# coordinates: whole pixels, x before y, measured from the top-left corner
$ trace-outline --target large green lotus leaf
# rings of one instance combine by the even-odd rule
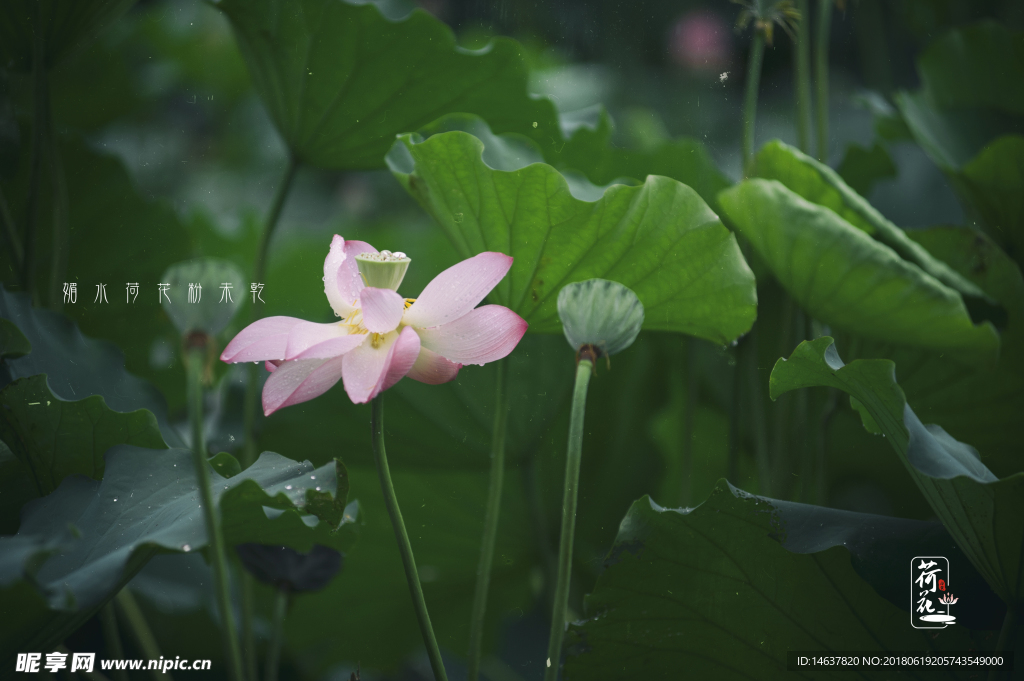
[[[230,19],[254,84],[292,153],[300,160],[327,169],[366,169],[383,167],[383,159],[398,133],[416,130],[445,113],[468,112],[484,116],[499,132],[513,131],[529,135],[543,145],[557,146],[561,141],[558,119],[550,100],[531,97],[527,92],[527,70],[519,44],[500,37],[478,52],[458,47],[451,29],[423,10],[416,10],[401,20],[386,18],[375,4],[340,0],[224,0],[217,5]]]
[[[44,374],[13,381],[0,391],[0,436],[30,475],[37,495],[44,496],[53,491],[66,476],[76,474],[100,480],[103,476],[105,451],[116,444],[128,444],[155,449],[166,449],[155,416],[144,409],[126,413],[115,412],[107,407],[102,396],[96,395],[77,401],[65,401],[55,396],[49,389]],[[0,502],[0,513],[17,515],[17,508],[9,508],[3,498]]]
[[[786,670],[788,650],[811,650],[822,653],[856,650],[893,651],[935,651],[965,649],[972,641],[965,629],[956,627],[936,632],[915,630],[910,626],[905,575],[916,545],[933,524],[826,509],[751,496],[722,480],[706,501],[693,510],[665,509],[645,496],[634,503],[623,520],[595,589],[585,600],[586,619],[570,625],[564,670],[564,679],[608,680],[625,678],[672,679],[683,669],[695,678],[734,679],[787,679],[793,675]],[[903,593],[892,577],[886,577],[879,562],[896,565]],[[827,678],[864,678],[862,669],[845,673],[831,670]],[[892,670],[889,679],[920,678],[916,673]],[[952,548],[948,535],[933,546]],[[880,594],[904,600],[899,607]]]
[[[474,134],[456,130],[435,134],[424,140],[417,135],[401,135],[387,158],[393,174],[436,220],[464,258],[483,251],[501,251],[514,257],[512,269],[490,297],[520,314],[534,332],[559,333],[556,296],[565,284],[597,277],[617,281],[633,289],[645,306],[645,328],[682,332],[725,344],[750,329],[757,311],[754,278],[730,232],[694,190],[672,179],[650,175],[641,186],[612,185],[604,190],[577,176],[565,176],[542,162],[538,151],[518,138],[493,136],[479,120],[464,119],[450,123],[470,128]]]
[[[932,42],[917,59],[923,86],[941,107],[984,107],[1024,115],[1024,90],[1011,84],[1024,82],[1024,31],[1014,30],[990,20],[980,22],[950,31]]]
[[[0,375],[0,380],[11,380],[45,374],[49,390],[57,397],[66,401],[76,401],[95,395],[101,396],[108,407],[117,412],[131,412],[144,408],[154,414],[164,441],[171,446],[181,446],[181,437],[167,420],[167,411],[163,396],[147,382],[125,371],[123,353],[109,342],[85,337],[74,323],[63,315],[33,307],[25,294],[11,293],[0,285],[0,317],[14,323],[31,343],[32,351],[23,357],[5,359],[6,376]]]
[[[959,186],[981,217],[989,232],[1018,263],[1024,265],[1024,194],[1021,190],[1024,185],[1024,136],[1014,135],[998,138],[964,166],[958,174]]]
[[[177,449],[157,451],[122,444],[107,452],[106,471],[102,482],[78,476],[67,477],[53,493],[25,505],[18,535],[0,538],[1,593],[22,593],[24,580],[33,584],[50,608],[21,613],[7,609],[15,605],[5,597],[0,599],[3,624],[0,633],[4,655],[27,649],[46,649],[60,642],[86,620],[158,552],[187,552],[204,548],[207,538],[190,450]],[[307,552],[315,542],[344,551],[352,541],[357,505],[344,510],[347,476],[343,468],[333,462],[319,469],[265,451],[251,468],[226,480],[213,471],[211,488],[221,512],[227,545],[253,541],[288,546]]]
[[[948,226],[939,226],[908,231],[908,235],[925,248],[935,257],[946,263],[970,280],[1005,309],[1009,328],[1003,334],[1002,345],[1005,349],[1018,340],[1016,330],[1024,331],[1024,278],[1020,268],[992,238],[984,233],[970,227]]]
[[[887,360],[858,360],[845,366],[834,347],[832,338],[826,336],[800,344],[788,360],[780,359],[773,370],[769,389],[773,398],[790,390],[815,386],[833,387],[848,393],[869,430],[884,434],[929,503],[958,545],[1001,598],[1019,608],[1024,590],[1024,472],[1000,480],[981,462],[975,449],[954,439],[937,425],[923,425],[909,405],[895,378],[894,362]]]
[[[134,0],[8,0],[0,6],[0,63],[17,70],[28,71],[32,66],[33,17],[34,5],[38,4],[41,22],[44,28],[43,41],[45,60],[47,68],[59,62],[78,46],[92,39],[103,29],[123,14],[134,4]]]
[[[807,200],[830,209],[846,221],[889,247],[905,260],[916,265],[942,283],[968,295],[984,296],[980,290],[941,261],[934,258],[923,248],[908,237],[904,231],[888,220],[865,199],[848,185],[836,171],[781,141],[775,140],[765,144],[755,157],[753,174],[762,178],[779,181],[792,191]]]
[[[569,168],[585,174],[589,180],[601,186],[625,177],[643,181],[649,175],[662,175],[679,181],[693,188],[707,204],[717,211],[717,194],[732,182],[718,169],[704,145],[694,138],[682,137],[662,142],[651,148],[633,149],[616,147],[611,143],[612,125],[610,118],[602,108],[596,125],[578,125],[560,149],[552,151],[543,146],[545,159],[560,168]]]
[[[724,191],[719,197],[725,213],[750,242],[771,269],[774,275],[808,314],[825,323],[874,340],[954,354],[965,361],[980,364],[994,364],[999,348],[999,336],[990,323],[974,325],[959,294],[852,225],[827,208],[808,202],[776,180],[751,179]]]

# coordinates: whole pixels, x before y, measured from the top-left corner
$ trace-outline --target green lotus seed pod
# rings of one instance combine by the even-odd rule
[[[585,346],[594,346],[602,356],[611,356],[627,348],[633,343],[641,328],[644,317],[643,305],[633,291],[619,283],[602,279],[592,279],[566,285],[559,293],[557,305],[565,336],[574,350],[578,351]]]
[[[393,253],[386,250],[378,253],[366,253],[356,256],[357,267],[368,287],[397,290],[403,280],[411,261],[404,253],[398,252]]]
[[[224,329],[250,293],[250,287],[245,282],[243,273],[229,261],[212,258],[198,258],[172,265],[164,273],[160,281],[160,302],[177,330],[183,335],[199,331],[214,336]]]

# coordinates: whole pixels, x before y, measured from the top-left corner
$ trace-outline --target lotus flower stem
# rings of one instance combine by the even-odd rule
[[[697,353],[697,339],[687,336],[686,341],[686,401],[684,409],[684,439],[682,445],[682,459],[683,475],[681,495],[681,502],[683,506],[689,506],[693,496],[692,472],[693,467],[694,417],[699,397],[699,389]]]
[[[1013,603],[1007,603],[1007,611],[998,638],[995,653],[1011,652],[1014,648],[1015,636],[1019,620],[1019,614],[1015,608]],[[990,671],[988,677],[988,681],[998,681],[1003,674],[1003,669],[993,666]],[[1006,678],[1009,678],[1009,672],[1006,672]]]
[[[490,477],[483,535],[471,616],[468,681],[476,681],[479,675],[482,652],[483,629],[500,513],[503,485],[508,405],[506,382],[507,371],[506,360],[497,361],[495,411],[492,432]]]
[[[206,352],[205,347],[190,347],[187,352],[187,389],[188,411],[192,432],[192,442],[193,458],[201,506],[207,530],[210,562],[213,568],[216,597],[223,624],[227,656],[233,681],[243,681],[241,653],[237,637],[231,601],[224,542],[211,488],[210,469],[205,449],[203,427],[203,402],[202,385]]]
[[[21,286],[35,302],[37,298],[35,287],[35,250],[37,239],[37,227],[40,204],[40,178],[46,138],[45,131],[49,114],[48,85],[45,61],[44,39],[40,3],[33,3],[32,72],[33,115],[28,197],[25,241],[21,275]]]
[[[572,562],[575,521],[578,493],[584,418],[587,392],[594,366],[591,359],[584,358],[578,362],[572,403],[563,498],[563,509],[557,578],[547,659],[544,680],[556,681],[560,665],[562,642],[565,630]]]
[[[728,416],[729,427],[727,449],[727,479],[735,485],[739,485],[739,449],[742,436],[741,421],[743,414],[742,402],[743,394],[743,372],[742,367],[744,354],[739,346],[732,353],[734,362],[731,368],[731,383]],[[742,339],[739,343],[740,347],[749,343],[748,339]]]
[[[800,17],[796,27],[796,48],[794,62],[794,68],[796,99],[796,112],[799,148],[806,153],[810,150],[811,110],[810,61],[809,0],[797,0],[797,6]]]
[[[258,676],[255,636],[252,625],[255,615],[255,605],[254,582],[252,575],[243,569],[239,571],[241,618],[241,641],[243,661],[243,666],[245,677],[248,681],[258,681]]]
[[[275,596],[273,620],[270,643],[267,651],[266,668],[266,681],[277,681],[279,673],[280,655],[283,642],[283,633],[284,621],[287,609],[289,593],[287,588],[278,588]]]
[[[829,41],[831,25],[832,4],[833,0],[819,0],[819,14],[817,28],[815,51],[815,70],[817,105],[817,159],[823,163],[827,162],[828,148],[829,73],[828,68]]]
[[[162,655],[158,644],[148,624],[140,607],[131,592],[128,588],[122,588],[115,597],[115,601],[119,607],[122,614],[128,623],[137,644],[147,658],[152,660],[159,659]],[[156,681],[172,681],[170,674],[155,669],[149,671]]]
[[[112,602],[108,602],[100,609],[99,614],[107,656],[111,659],[124,659],[125,657],[115,612]],[[124,669],[113,669],[112,674],[114,681],[129,681],[127,673]]]
[[[393,527],[398,544],[415,610],[427,652],[436,681],[448,681],[437,642],[431,624],[411,545],[396,497],[388,465],[384,443],[383,424],[383,392],[373,398],[371,404],[371,425],[374,456],[385,502]]]
[[[765,44],[765,38],[760,31],[754,29],[746,76],[746,87],[744,107],[743,148],[743,166],[744,176],[746,176],[753,157],[755,141],[755,128],[758,99],[759,84],[762,67]]]

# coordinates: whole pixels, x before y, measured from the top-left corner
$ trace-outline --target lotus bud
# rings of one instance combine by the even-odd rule
[[[633,291],[619,283],[602,279],[591,279],[566,285],[559,293],[557,305],[565,336],[577,354],[577,359],[608,357],[624,350],[632,344],[640,331],[644,318],[643,305]]]

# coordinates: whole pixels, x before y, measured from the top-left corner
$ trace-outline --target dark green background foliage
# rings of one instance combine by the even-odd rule
[[[0,7],[0,678],[12,674],[15,653],[64,646],[109,656],[99,613],[122,587],[135,594],[165,656],[212,658],[215,677],[227,675],[188,440],[183,339],[159,302],[157,285],[171,266],[197,257],[227,260],[251,281],[276,192],[288,189],[262,268],[263,304],[241,287],[241,309],[212,342],[203,409],[214,483],[228,544],[257,542],[308,550],[317,543],[345,552],[344,569],[320,592],[291,595],[285,622],[281,678],[428,678],[423,646],[374,464],[367,405],[353,405],[339,385],[321,397],[254,420],[256,454],[247,466],[244,395],[250,375],[262,386],[267,371],[215,361],[225,344],[254,318],[275,315],[335,321],[323,292],[323,262],[334,233],[412,256],[401,294],[413,298],[440,271],[483,250],[503,251],[515,264],[486,302],[509,306],[531,327],[506,363],[509,408],[505,481],[485,629],[483,675],[494,681],[541,679],[554,585],[574,356],[562,336],[555,301],[564,284],[599,276],[631,286],[647,309],[644,330],[630,349],[598,365],[588,395],[567,635],[560,663],[564,679],[752,678],[784,680],[786,650],[993,650],[1007,609],[1024,610],[1024,14],[1019,1],[859,0],[832,11],[827,148],[799,149],[794,105],[793,41],[778,29],[761,72],[754,158],[745,167],[739,150],[750,33],[734,31],[739,5],[695,0],[600,1],[340,0],[10,0]],[[453,382],[433,387],[404,379],[386,393],[384,429],[393,474],[432,620],[452,678],[463,678],[488,482],[497,367],[465,366]],[[953,563],[960,623],[932,636],[909,628],[904,572],[911,556],[945,554]],[[270,629],[274,589],[256,585],[254,623],[261,664]],[[125,634],[127,657],[144,650]],[[242,569],[229,546],[234,581]]]

